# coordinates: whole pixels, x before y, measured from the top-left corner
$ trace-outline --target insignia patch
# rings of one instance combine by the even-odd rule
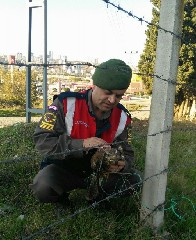
[[[45,113],[43,118],[45,122],[52,123],[56,121],[56,115],[52,113],[48,113],[50,112],[46,113]]]
[[[50,110],[58,111],[57,110],[59,109],[55,106],[52,105],[47,108]]]
[[[40,128],[48,130],[53,130],[54,125],[52,124],[47,123],[43,121],[40,123]]]
[[[40,124],[40,128],[49,130],[53,130],[56,120],[56,115],[52,113],[48,113],[50,112],[46,113],[45,113],[42,120]]]

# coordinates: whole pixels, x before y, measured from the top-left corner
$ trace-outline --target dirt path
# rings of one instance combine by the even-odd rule
[[[21,122],[26,122],[26,117],[0,117],[0,128],[7,126],[13,125]],[[40,118],[41,117],[32,117],[32,122],[38,122]]]
[[[131,112],[132,118],[135,118],[133,117],[140,119],[140,120],[149,119],[150,111],[150,106],[146,106],[141,109],[142,110]]]
[[[0,128],[7,126],[13,125],[21,122],[26,122],[26,118],[24,117],[0,117]],[[131,112],[132,118],[136,118],[135,117],[142,120],[150,118],[149,117],[149,107],[144,107],[142,110],[138,111]],[[38,122],[40,119],[40,117],[32,117],[32,122]]]
[[[150,111],[151,99],[133,99],[128,102],[131,104],[133,104],[141,106],[141,109],[137,111],[133,111],[131,112],[132,118],[137,118],[141,120],[148,119],[149,119]],[[126,103],[125,101],[125,105],[126,107]],[[122,103],[123,105],[123,102]]]

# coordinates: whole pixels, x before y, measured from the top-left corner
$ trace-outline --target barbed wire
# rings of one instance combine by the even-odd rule
[[[24,240],[33,239],[38,236],[42,234],[44,234],[50,229],[56,226],[58,226],[73,218],[81,213],[86,211],[92,208],[99,206],[102,202],[109,201],[115,197],[123,195],[124,192],[130,190],[135,186],[140,185],[149,180],[153,178],[169,172],[173,173],[179,169],[186,168],[191,168],[194,166],[196,166],[196,162],[192,162],[192,163],[180,165],[179,167],[179,164],[175,166],[166,168],[148,177],[136,184],[134,184],[130,187],[123,190],[120,190],[109,195],[105,198],[99,201],[94,202],[94,203],[89,206],[82,209],[80,209],[76,211],[72,214],[58,220],[37,231],[31,235],[24,237],[21,238]],[[193,203],[187,196],[183,195],[182,197],[174,198],[174,197],[169,200],[169,207],[165,208],[163,207],[165,206],[167,202],[161,203],[156,206],[155,205],[153,209],[149,209],[150,213],[141,221],[141,224],[145,223],[146,220],[157,211],[172,211],[173,213],[179,220],[184,221],[186,220],[185,217],[189,213],[182,214],[181,210],[179,214],[179,208],[178,206],[180,201],[186,201],[190,206],[193,212],[195,213],[195,206]],[[163,131],[159,132],[162,133],[170,131],[171,129],[170,128]],[[126,141],[122,141],[118,142],[112,144],[117,144],[125,142]],[[73,152],[84,150],[83,147],[82,149],[76,150]],[[148,208],[143,203],[142,206]],[[74,151],[69,151],[67,153],[71,153]],[[14,160],[15,162],[17,157],[16,156]],[[122,175],[126,176],[128,173]],[[157,133],[156,134],[152,134],[152,136],[156,135]],[[101,146],[103,145],[99,146],[97,147],[103,147]]]
[[[146,136],[154,136],[165,133],[168,133],[172,131],[172,127],[170,127],[165,130],[160,131],[160,132],[149,134]]]
[[[173,172],[180,168],[187,168],[191,167],[196,166],[196,162],[192,162],[192,163],[180,165],[179,167],[179,164],[170,168],[166,168],[159,172],[152,175],[148,177],[143,180],[140,177],[140,182],[134,184],[130,187],[123,190],[119,190],[119,191],[109,195],[103,199],[96,201],[92,204],[87,207],[84,208],[76,211],[72,214],[60,219],[60,220],[56,221],[41,229],[32,234],[32,235],[25,237],[21,238],[24,240],[33,239],[38,236],[45,233],[46,232],[50,229],[56,226],[60,225],[64,223],[70,219],[92,208],[99,206],[102,202],[109,201],[115,197],[123,195],[123,193],[133,189],[135,186],[140,185],[149,180],[162,174],[168,173],[171,171]],[[170,206],[166,208],[163,207],[166,205],[166,202],[160,204],[152,209],[148,209],[151,211],[150,212],[141,222],[142,225],[146,220],[149,217],[157,211],[167,211],[171,210],[177,218],[181,220],[185,220],[183,215],[179,214],[176,210],[177,205],[180,200],[185,200],[189,203],[192,208],[193,212],[195,212],[195,207],[192,201],[187,197],[186,197],[184,193],[182,197],[174,198],[173,198],[168,202],[170,202]],[[124,173],[120,173],[123,175],[127,175],[128,173],[122,174]],[[147,208],[147,207],[143,205],[145,204],[141,205]]]
[[[179,202],[185,199],[187,201],[188,201],[192,208],[195,215],[196,211],[196,208],[193,202],[188,198],[184,195],[188,195],[196,192],[195,188],[194,190],[188,193],[184,194],[183,195],[183,196],[178,197],[174,197],[170,199],[169,204],[170,202],[169,207],[165,208],[165,205],[168,203],[165,201],[157,205],[154,209],[151,209],[143,204],[142,205],[142,206],[150,211],[141,222],[141,224],[144,224],[147,219],[151,216],[157,211],[167,211],[171,210],[176,217],[180,220],[186,221],[185,220],[184,216],[183,216],[176,211],[176,206],[177,208],[178,202]],[[187,216],[187,213],[186,214]]]
[[[116,193],[111,194],[104,199],[100,200],[85,208],[77,210],[72,214],[53,223],[52,223],[29,236],[23,237],[21,238],[24,240],[32,239],[46,232],[50,229],[54,227],[64,223],[70,219],[86,211],[91,208],[94,208],[104,201],[110,201],[111,199],[121,195],[125,192],[123,191],[131,190],[135,186],[140,185],[149,180],[162,174],[164,174],[170,171],[174,171],[180,168],[186,168],[196,166],[196,161],[191,163],[178,166],[170,168],[164,169],[158,173],[146,178],[147,179],[142,180],[138,183],[131,186],[131,187],[124,190],[121,190]],[[22,63],[11,64],[7,63],[0,62],[0,65],[10,65],[22,67],[28,67],[35,66],[39,67],[62,66],[69,66],[82,65],[91,66],[96,68],[97,66],[87,62],[83,62],[73,63],[69,62],[61,64],[54,64],[56,63],[48,64],[44,64],[38,63],[40,64],[30,62],[26,64]],[[179,220],[184,220],[184,216],[178,214],[176,210],[177,202],[177,198],[172,198],[170,201],[170,206],[164,209],[166,202],[162,203],[150,210],[151,212],[146,217],[143,221],[145,222],[147,218],[158,210],[167,211],[172,211]],[[149,22],[144,19],[139,17],[124,9],[118,5],[116,5],[108,0],[101,0],[108,4],[109,4],[121,11],[136,19],[142,23],[143,22],[156,27],[159,29],[171,34],[180,39],[182,39],[182,37],[172,32],[162,28],[158,25]],[[157,78],[164,81],[175,85],[179,85],[191,89],[196,89],[196,88],[188,84],[181,83],[177,83],[177,82],[171,79],[166,79],[162,77],[155,74],[150,74],[134,73],[138,75],[143,75]],[[25,156],[19,157],[17,156],[12,159],[8,160],[0,161],[0,164],[15,163],[28,160],[33,160],[28,157],[30,156]],[[170,126],[168,129],[162,130],[159,132],[150,134],[144,136],[155,136],[158,134],[168,133],[173,130]],[[195,206],[191,200],[188,197],[184,196],[178,199],[187,201],[191,206],[195,213]],[[65,154],[67,156],[77,151],[83,151],[87,149],[83,149],[72,150],[68,150],[61,153],[57,153],[57,155],[61,154]],[[112,143],[114,144],[120,144],[119,143]],[[136,111],[142,111],[141,109]],[[103,146],[97,146],[98,148]],[[124,140],[120,143],[125,142]],[[33,157],[35,160],[35,155]],[[88,150],[92,150],[90,148]],[[56,155],[51,156],[57,156]]]
[[[33,234],[27,237],[23,238],[24,239],[32,239],[37,236],[41,234],[43,234],[51,228],[58,225],[62,224],[70,219],[91,208],[95,208],[95,207],[99,206],[99,204],[105,201],[108,201],[118,196],[122,195],[125,191],[130,190],[135,186],[143,184],[146,181],[165,173],[171,172],[173,173],[177,171],[178,169],[187,168],[191,168],[194,166],[196,166],[196,162],[192,162],[192,163],[180,165],[179,167],[179,164],[175,166],[163,169],[163,170],[142,180],[138,183],[133,185],[129,188],[123,189],[125,190],[120,190],[116,193],[114,192],[115,193],[109,195],[105,198],[99,201],[95,202],[91,205],[87,207],[80,210],[78,210],[73,214],[59,220],[45,227]],[[184,196],[180,198],[171,198],[170,202],[170,206],[164,209],[164,204],[165,206],[166,202],[160,204],[152,209],[147,209],[151,211],[141,222],[143,224],[146,220],[149,217],[158,210],[159,211],[169,211],[171,210],[176,217],[181,220],[185,220],[185,215],[187,215],[187,213],[183,215],[176,210],[177,206],[180,200],[181,201],[186,200],[192,208],[195,213],[195,207],[193,203],[188,197]],[[120,174],[125,176],[130,175],[129,173],[120,173]],[[141,205],[144,206],[144,204]]]
[[[118,190],[120,191],[111,194],[106,197],[105,198],[95,202],[89,206],[82,209],[80,209],[76,211],[72,214],[60,219],[61,220],[56,221],[41,229],[32,234],[32,235],[25,237],[21,238],[24,240],[28,240],[33,239],[33,238],[45,233],[46,232],[50,229],[64,223],[70,219],[80,214],[81,213],[86,211],[92,208],[99,206],[102,202],[109,201],[112,199],[122,195],[129,190],[133,190],[134,187],[140,186],[145,182],[152,179],[153,178],[166,173],[169,171],[169,167],[161,171],[150,176],[139,182],[134,184],[130,187],[127,188],[123,190]],[[149,216],[150,216],[158,210],[159,211],[167,211],[172,210],[176,217],[177,216],[180,220],[184,220],[184,218],[182,215],[178,214],[175,208],[177,204],[176,199],[172,198],[170,201],[170,207],[164,209],[165,202],[157,205],[152,209],[148,209],[151,211],[141,222],[141,224],[143,224]],[[182,198],[186,199],[192,207],[194,213],[196,211],[195,207],[192,201],[188,198],[184,196]],[[194,165],[196,165],[196,162],[194,162]]]
[[[113,3],[108,0],[101,0],[107,4],[107,6],[110,5],[117,9],[117,10],[127,14],[129,16],[138,20],[142,24],[143,22],[149,25],[156,27],[158,29],[162,30],[166,33],[169,33],[179,39],[182,40],[182,36],[181,35],[177,35],[177,34],[169,30],[162,28],[160,25],[156,24],[153,23],[148,21],[141,17],[139,17],[135,15],[130,11],[124,9],[119,5],[117,5]]]
[[[133,136],[135,137],[131,137],[131,139],[132,141],[142,139],[147,138],[148,135],[147,134],[143,134],[141,133],[139,134]],[[194,128],[192,129],[188,129],[187,131],[192,131],[190,130],[196,131],[196,129]],[[164,132],[169,132],[167,130]],[[186,132],[186,131],[185,129],[184,132]],[[159,132],[158,134],[160,134]]]
[[[103,148],[106,146],[112,146],[117,145],[123,143],[127,143],[128,141],[129,140],[125,140],[121,141],[118,141],[110,143],[106,143],[98,145],[93,147],[85,148],[84,147],[77,149],[72,150],[68,149],[67,149],[64,151],[59,153],[47,154],[46,153],[45,157],[52,157],[61,156],[66,157],[75,153],[83,151],[84,152],[87,154],[90,150],[96,149]],[[17,162],[28,160],[28,156],[24,156],[20,158],[20,157],[15,156],[13,159],[9,159],[1,161],[0,160],[0,164],[13,163],[19,161]]]
[[[40,63],[31,63],[33,62],[25,63],[10,63],[0,62],[0,65],[15,66],[22,67],[26,67],[35,66],[42,67],[59,66],[69,66],[90,66],[96,68],[107,69],[107,67],[102,68],[102,67],[95,65],[89,62],[80,62],[76,63],[70,62],[58,64],[56,63],[46,63],[48,64]],[[182,83],[176,82],[176,81],[169,78],[168,79],[164,78],[163,77],[153,73],[145,73],[133,72],[133,74],[140,76],[155,77],[165,82],[172,83],[170,84],[181,86],[185,88],[195,90],[196,92],[196,87],[192,86],[191,85],[186,83]],[[196,80],[196,79],[189,79],[192,81]],[[116,69],[118,70],[118,68],[113,68]]]
[[[32,62],[22,63],[14,63],[0,62],[0,65],[10,66],[27,67],[33,66],[42,67],[60,66],[77,66],[75,65],[80,66],[87,66],[98,67],[98,66],[93,64],[89,62],[74,62],[58,63],[36,63]]]
[[[194,87],[189,84],[183,83],[179,83],[174,80],[170,79],[171,78],[167,79],[162,77],[156,74],[138,73],[138,72],[136,73],[132,73],[137,75],[140,76],[144,76],[155,77],[163,81],[176,85],[183,86],[187,88],[196,90],[196,87]],[[196,79],[191,79],[189,80],[196,81]]]
[[[52,66],[74,66],[78,65],[83,66],[90,66],[95,68],[99,68],[103,69],[102,67],[98,66],[88,62],[82,63],[70,63],[72,62],[66,63],[49,63],[45,64],[41,63],[8,63],[0,62],[0,65],[18,66],[20,67],[37,66],[41,67]],[[166,82],[179,86],[181,86],[188,89],[196,90],[196,87],[192,86],[191,85],[191,84],[186,83],[182,83],[176,82],[176,81],[169,78],[168,79],[164,78],[163,77],[156,74],[151,73],[147,74],[148,73],[141,73],[135,72],[132,74],[135,74],[139,76],[155,77],[162,81]],[[189,79],[192,81],[196,80],[196,79]],[[108,69],[105,67],[104,67],[104,69]]]
[[[96,149],[104,147],[105,145],[109,145],[112,146],[125,143],[129,143],[129,140],[121,140],[123,141],[118,141],[101,145],[97,145],[96,147],[91,147],[87,149],[88,148],[83,148],[72,150],[67,149],[67,150],[57,153],[50,154],[45,156],[45,157],[49,157],[51,158],[61,156],[66,157],[73,154],[79,152],[83,152],[89,153],[87,152],[93,149]],[[184,132],[189,131],[196,131],[196,126],[195,128],[191,128],[185,129],[176,127],[174,128],[171,126],[164,130],[162,130],[159,132],[148,134],[141,134],[141,130],[140,126],[137,126],[131,129],[135,130],[135,135],[137,130],[140,130],[140,133],[136,135],[132,136],[132,133],[131,136],[131,140],[138,139],[145,137],[147,138],[148,136],[153,137],[159,134],[168,133],[172,131],[176,130]],[[2,164],[6,164],[15,163],[23,161],[29,161],[33,159],[28,155],[29,156],[24,156],[18,157],[19,156],[14,156],[13,159],[7,159],[0,161],[0,165]],[[34,157],[35,159],[35,155],[39,153],[35,151],[34,154],[35,154]],[[134,134],[134,131],[133,132]]]

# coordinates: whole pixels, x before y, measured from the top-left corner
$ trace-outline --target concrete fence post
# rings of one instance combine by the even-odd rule
[[[167,181],[167,173],[163,170],[168,168],[169,151],[170,147],[171,132],[173,116],[175,96],[175,90],[176,86],[175,83],[177,75],[179,52],[181,41],[177,36],[181,36],[182,27],[184,4],[184,0],[163,0],[161,2],[159,26],[164,29],[173,32],[174,34],[158,29],[158,34],[156,54],[155,75],[153,85],[153,89],[150,113],[148,135],[147,139],[146,156],[144,179],[150,178],[144,182],[142,193],[141,210],[141,220],[145,220],[145,223],[150,226],[155,230],[157,230],[162,226],[164,219],[164,208],[165,196]],[[155,178],[151,176],[158,174]]]

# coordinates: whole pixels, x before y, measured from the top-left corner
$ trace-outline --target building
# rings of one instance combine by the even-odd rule
[[[127,93],[130,94],[137,95],[145,93],[145,87],[142,81],[138,81],[140,82],[131,82],[131,83],[128,89],[127,88]]]

